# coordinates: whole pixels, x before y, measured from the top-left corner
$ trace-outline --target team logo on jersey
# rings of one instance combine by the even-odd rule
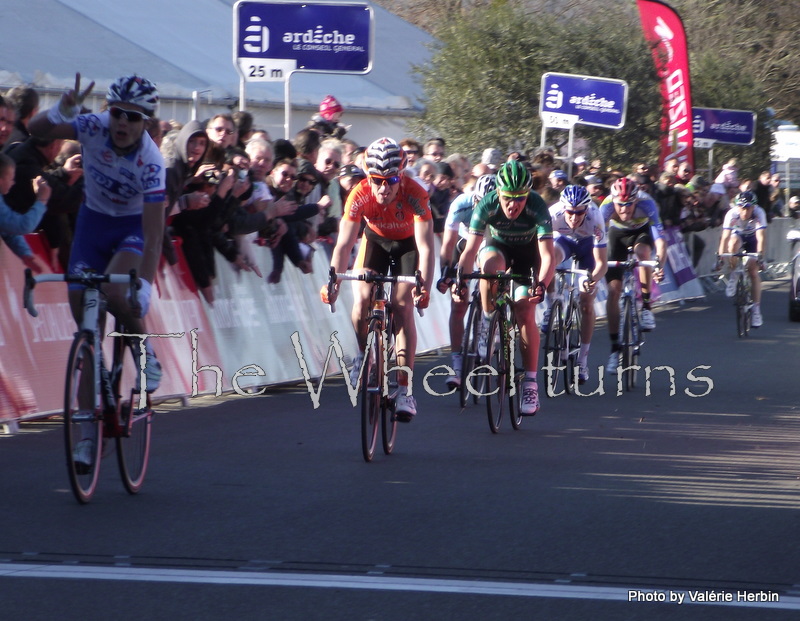
[[[104,128],[97,115],[82,115],[77,118],[78,128],[81,133],[87,133],[91,136],[94,136],[102,132]]]
[[[149,190],[158,187],[160,182],[160,175],[161,167],[156,164],[149,164],[144,169],[142,177],[142,183],[144,190]]]

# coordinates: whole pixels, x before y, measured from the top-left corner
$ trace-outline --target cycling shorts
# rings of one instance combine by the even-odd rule
[[[367,227],[364,233],[356,260],[353,269],[365,268],[384,275],[414,275],[418,268],[419,256],[414,235],[396,241],[379,235]]]
[[[744,235],[738,231],[734,230],[733,232],[740,238],[741,242],[741,250],[748,253],[758,253],[757,247],[758,249],[757,239],[755,234]]]
[[[538,275],[540,264],[540,258],[537,238],[524,245],[508,245],[494,238],[489,238],[486,242],[486,246],[481,249],[478,256],[479,263],[483,266],[485,254],[492,252],[501,254],[504,258],[506,269],[511,268],[512,273],[526,276],[530,276],[532,269],[534,275]],[[516,301],[529,296],[529,282],[515,284],[513,299]]]
[[[609,227],[608,232],[608,242],[609,252],[608,259],[615,261],[626,261],[629,247],[634,247],[639,244],[645,244],[654,250],[654,241],[651,232],[651,226],[649,222],[646,225],[636,229],[628,230],[615,227]],[[606,274],[606,281],[609,282],[616,280],[621,280],[623,275],[623,268],[617,267],[609,267]]]
[[[577,240],[563,236],[555,237],[554,243],[561,248],[565,259],[559,267],[569,268],[570,266],[566,265],[571,257],[575,257],[579,268],[587,271],[591,273],[595,268],[594,247],[594,240],[591,236]]]
[[[79,211],[75,227],[75,232],[68,267],[68,274],[84,272],[104,273],[114,255],[121,251],[131,252],[140,256],[143,254],[144,240],[141,214],[122,216],[112,216],[94,211],[84,205]],[[83,285],[70,282],[69,289],[84,289]]]

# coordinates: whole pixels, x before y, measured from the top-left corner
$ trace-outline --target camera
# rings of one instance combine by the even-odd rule
[[[203,172],[202,176],[205,183],[213,185],[219,185],[220,181],[218,174],[216,170],[208,170]]]

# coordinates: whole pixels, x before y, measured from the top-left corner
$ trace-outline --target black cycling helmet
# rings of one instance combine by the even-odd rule
[[[741,208],[745,208],[752,207],[757,205],[757,198],[755,194],[751,191],[743,191],[737,195],[735,199],[735,203],[736,207]]]

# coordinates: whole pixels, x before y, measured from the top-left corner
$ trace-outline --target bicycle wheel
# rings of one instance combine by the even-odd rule
[[[114,431],[118,466],[124,487],[131,494],[137,494],[142,487],[149,461],[152,426],[152,413],[149,394],[145,398],[145,404],[141,403],[140,394],[138,390],[139,360],[138,354],[139,348],[134,346],[130,339],[123,337],[115,337],[112,372],[112,386],[117,399],[117,427]]]
[[[522,424],[523,417],[522,417],[520,405],[522,382],[525,374],[524,367],[520,345],[521,343],[520,332],[512,311],[509,331],[510,347],[508,358],[511,359],[511,354],[513,351],[513,361],[509,362],[513,365],[513,372],[508,374],[509,388],[509,412],[513,430],[519,430]]]
[[[382,338],[380,321],[373,319],[369,322],[368,336],[375,336],[371,340],[368,338],[366,350],[364,356],[364,364],[361,389],[362,394],[361,413],[361,427],[362,453],[365,461],[370,462],[374,456],[381,417],[382,383],[383,376],[382,369]]]
[[[737,327],[737,332],[739,337],[747,337],[749,333],[750,321],[750,315],[749,292],[744,274],[739,274],[737,280],[735,299]]]
[[[390,455],[394,449],[397,430],[397,421],[388,396],[381,398],[381,430],[383,450],[385,455]],[[390,366],[395,366],[395,352],[394,337],[391,329],[387,331],[390,341],[388,348],[388,359]],[[389,392],[391,395],[397,386],[396,376],[398,371],[392,371],[389,380]],[[380,375],[382,381],[382,372]]]
[[[544,353],[545,357],[545,380],[547,385],[546,394],[550,396],[558,395],[559,383],[565,379],[566,353],[566,345],[564,327],[563,305],[562,301],[557,299],[553,303],[550,310],[550,317],[545,339]]]
[[[490,429],[494,433],[498,432],[503,413],[508,397],[508,366],[506,358],[504,332],[506,328],[506,312],[505,307],[501,307],[496,310],[490,323],[489,332],[489,338],[487,346],[487,364],[497,372],[487,377],[487,412]]]
[[[467,381],[471,381],[470,375],[477,365],[479,356],[477,351],[479,326],[482,318],[482,311],[479,297],[473,297],[468,309],[467,320],[461,346],[462,357],[461,384],[459,388],[459,398],[461,407],[464,408],[469,400],[470,392],[467,386]],[[473,401],[477,404],[478,396],[473,394]],[[482,392],[480,387],[472,387],[478,392]]]
[[[96,490],[99,476],[103,440],[102,415],[94,409],[95,391],[95,354],[92,334],[80,331],[76,336],[72,344],[68,360],[65,390],[64,412],[63,416],[67,467],[71,488],[77,500],[82,503],[88,503]],[[76,461],[78,446],[80,442],[92,443],[90,452],[83,451],[83,460]],[[87,456],[90,462],[87,466],[84,460]]]
[[[565,389],[567,393],[572,393],[576,384],[579,380],[579,364],[578,359],[582,343],[581,334],[581,312],[578,304],[574,302],[568,307],[566,315],[567,319],[565,323],[565,341],[567,345],[565,381]]]
[[[631,298],[625,298],[623,306],[623,331],[621,371],[623,374],[623,384],[629,392],[634,389],[636,384],[636,369],[634,368],[638,363],[638,338],[636,326],[634,302]]]

